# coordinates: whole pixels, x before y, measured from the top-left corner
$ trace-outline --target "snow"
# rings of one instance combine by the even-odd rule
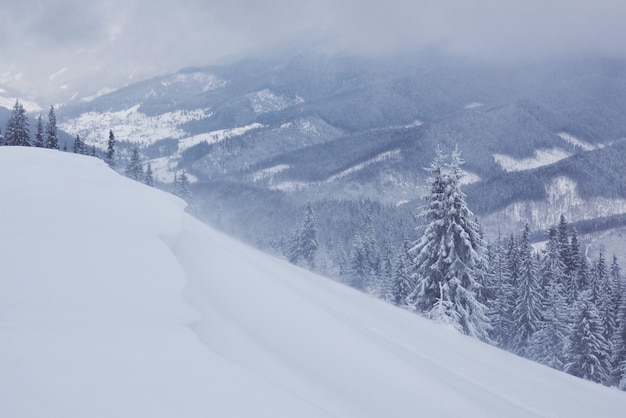
[[[210,144],[217,143],[230,138],[243,135],[252,130],[264,128],[265,125],[258,123],[253,123],[248,125],[240,127],[218,130],[183,138],[179,140],[178,151],[181,152],[188,148],[189,148],[202,142],[206,142]]]
[[[297,95],[295,99],[290,99],[280,95],[278,95],[268,89],[263,89],[263,90],[248,94],[247,97],[254,112],[257,113],[263,113],[279,111],[291,106],[303,103],[305,101]]]
[[[34,102],[23,100],[22,98],[14,97],[4,97],[0,96],[0,107],[3,107],[7,109],[12,110],[15,105],[17,99],[28,114],[29,113],[40,112],[43,108],[38,104]]]
[[[509,172],[529,170],[540,167],[549,165],[571,156],[571,154],[559,148],[553,148],[551,149],[539,149],[535,151],[535,154],[533,158],[518,159],[502,154],[492,154],[495,160],[505,171]]]
[[[328,183],[336,181],[349,175],[359,171],[371,165],[376,163],[393,159],[398,158],[401,154],[401,150],[398,149],[384,152],[368,160],[361,163],[355,165],[334,175],[329,177],[326,181]]]
[[[252,173],[253,182],[261,181],[260,180],[272,177],[274,175],[290,168],[290,166],[285,164],[281,164],[263,169]]]
[[[188,122],[200,120],[211,117],[212,113],[207,109],[179,110],[165,113],[155,116],[148,116],[140,111],[140,105],[138,104],[127,109],[111,112],[89,112],[83,113],[79,117],[58,123],[59,128],[67,132],[73,136],[78,135],[88,144],[105,149],[109,131],[113,126],[116,140],[134,142],[143,145],[149,145],[159,140],[169,138],[180,139],[189,135],[180,126]]]
[[[626,393],[572,377],[517,357],[277,259],[261,253],[206,226],[184,213],[182,200],[118,175],[96,158],[43,149],[0,147],[0,190],[2,213],[0,220],[0,414],[10,418],[45,417],[374,417],[422,416],[455,417],[620,417],[626,407]]]
[[[589,151],[595,149],[594,145],[591,144],[585,141],[579,139],[565,132],[561,132],[556,134],[562,139],[568,143],[579,147],[585,151]]]
[[[478,108],[484,106],[484,104],[482,103],[477,102],[473,102],[471,103],[470,103],[465,106],[464,105],[464,109],[473,109]]]
[[[574,219],[578,221],[588,220],[626,213],[626,199],[620,198],[593,197],[584,199],[579,195],[576,182],[567,176],[558,176],[545,185],[546,199],[539,201],[532,201],[516,202],[509,205],[502,211],[488,216],[483,219],[487,224],[505,225],[519,229],[527,222],[532,230],[546,230],[549,226],[558,224],[561,213],[568,219]]]

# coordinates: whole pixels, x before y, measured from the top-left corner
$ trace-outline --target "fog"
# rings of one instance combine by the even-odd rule
[[[563,54],[592,53],[614,56],[626,56],[626,26],[623,21],[626,14],[626,2],[619,0],[529,0],[513,2],[494,0],[388,0],[384,2],[368,0],[283,0],[263,1],[241,0],[180,0],[176,2],[160,0],[56,0],[24,0],[20,2],[5,2],[0,8],[0,86],[18,89],[27,95],[51,98],[84,97],[106,87],[115,88],[130,82],[193,65],[206,65],[261,51],[271,50],[274,46],[301,41],[314,42],[317,46],[336,53],[381,54],[434,46],[446,52],[499,60],[534,59]]]

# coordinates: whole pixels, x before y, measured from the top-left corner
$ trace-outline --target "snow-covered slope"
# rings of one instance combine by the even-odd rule
[[[41,149],[0,147],[0,403],[2,417],[310,417],[394,417],[398,416],[479,417],[619,417],[626,408],[626,394],[568,376],[501,351],[254,250],[207,227],[185,214],[180,200],[117,175],[97,159]]]

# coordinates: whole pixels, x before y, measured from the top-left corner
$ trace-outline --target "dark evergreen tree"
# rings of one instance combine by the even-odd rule
[[[79,136],[80,135],[76,135],[73,146],[73,152],[79,154],[86,154],[86,146],[85,144]]]
[[[378,246],[373,226],[372,216],[369,209],[366,209],[361,223],[352,241],[352,245],[348,261],[348,269],[347,274],[350,285],[358,289],[369,293],[376,294],[379,287],[377,281],[380,257]]]
[[[530,230],[527,223],[520,241],[519,250],[519,274],[514,315],[514,324],[512,344],[512,348],[514,352],[522,356],[527,356],[530,346],[530,342],[532,335],[540,328],[540,322],[542,318],[541,314],[543,307],[541,296],[541,291],[537,271],[536,260],[532,253],[532,248],[530,244]]]
[[[5,141],[6,145],[17,146],[30,146],[30,131],[28,119],[25,110],[19,101],[16,101],[7,124],[5,132]]]
[[[613,353],[614,349],[613,345],[615,333],[617,332],[617,308],[615,305],[614,286],[606,266],[606,262],[602,253],[600,253],[592,275],[592,285],[590,286],[592,294],[592,302],[595,304],[602,329],[602,335],[608,346],[609,354]],[[604,383],[612,384],[617,382],[608,381]],[[615,356],[609,355],[609,361]]]
[[[137,148],[135,147],[133,150],[130,161],[126,169],[126,176],[136,181],[143,182],[144,180],[144,174],[140,156]]]
[[[498,235],[497,239],[491,247],[489,265],[490,285],[492,289],[493,298],[489,306],[488,312],[492,326],[491,339],[498,345],[504,348],[508,348],[509,337],[512,333],[513,321],[513,311],[515,304],[514,290],[512,284],[511,275],[508,269],[507,256],[500,235]]]
[[[588,290],[581,293],[579,304],[579,313],[574,325],[570,338],[566,355],[567,359],[567,363],[565,367],[566,372],[579,377],[599,383],[606,383],[610,378],[609,346],[603,336],[602,327],[595,305],[591,300],[591,291]]]
[[[189,181],[187,176],[184,170],[183,170],[181,175],[177,178],[175,174],[174,189],[173,194],[183,199],[190,205],[192,204],[192,194],[189,185]]]
[[[562,282],[552,281],[548,283],[545,303],[545,307],[542,320],[540,322],[539,329],[532,335],[530,352],[531,358],[541,363],[558,370],[563,370],[565,366],[565,357],[564,352],[570,333],[570,329],[568,323],[568,311],[564,295]]]
[[[48,115],[48,121],[46,125],[46,132],[45,147],[51,149],[59,149],[59,144],[57,134],[56,117],[53,106],[51,106]],[[68,151],[66,145],[64,147],[64,151]]]
[[[112,130],[109,131],[109,136],[107,144],[107,150],[105,156],[105,162],[112,168],[115,164],[115,138],[114,134]]]
[[[393,272],[394,294],[394,304],[398,306],[405,307],[408,305],[410,296],[416,285],[410,274],[408,272],[409,259],[407,253],[408,248],[408,244],[397,254]]]
[[[150,162],[148,162],[146,170],[144,177],[144,183],[149,186],[153,187],[154,185],[154,180],[153,173]]]
[[[484,243],[480,235],[480,227],[474,222],[475,217],[467,206],[464,193],[460,190],[461,168],[462,161],[457,150],[453,152],[450,164],[446,164],[441,151],[437,149],[436,156],[430,168],[430,193],[426,198],[428,202],[421,215],[425,223],[424,233],[410,251],[416,271],[415,278],[417,285],[411,297],[416,310],[429,316],[450,323],[468,335],[488,341],[490,327],[486,307],[478,300],[477,296],[486,280],[487,266]]]
[[[45,143],[43,133],[43,127],[42,118],[40,114],[37,120],[36,133],[35,138],[36,138],[35,142],[35,146],[40,148],[45,146]]]
[[[315,263],[319,245],[317,238],[317,230],[315,214],[313,210],[310,200],[305,207],[303,220],[294,233],[288,249],[288,260],[294,264],[302,263],[306,267],[312,270],[316,268]]]
[[[393,304],[395,300],[395,290],[393,258],[393,253],[390,242],[387,240],[383,245],[380,258],[379,269],[379,279],[380,287],[379,294],[380,298]]]

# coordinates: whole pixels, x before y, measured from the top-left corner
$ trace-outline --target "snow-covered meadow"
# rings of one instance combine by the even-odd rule
[[[257,251],[205,226],[185,213],[182,200],[122,177],[95,158],[43,149],[0,146],[0,417],[31,417],[396,417],[400,416],[447,417],[621,417],[626,409],[626,393],[581,380],[517,357]]]

